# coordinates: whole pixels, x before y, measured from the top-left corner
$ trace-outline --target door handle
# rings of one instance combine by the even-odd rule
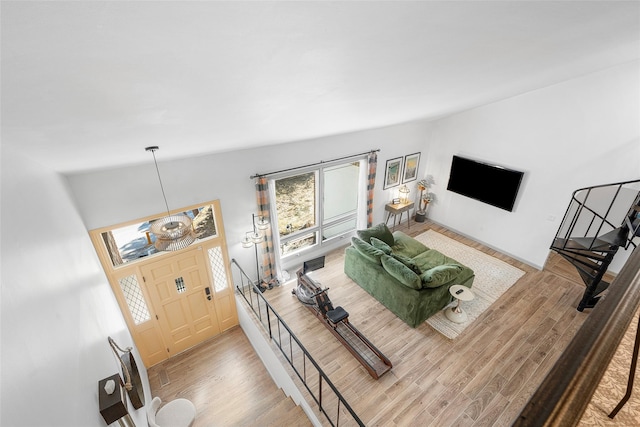
[[[207,299],[210,300],[212,299],[211,292],[209,287],[206,287],[205,290],[206,296],[207,294]]]

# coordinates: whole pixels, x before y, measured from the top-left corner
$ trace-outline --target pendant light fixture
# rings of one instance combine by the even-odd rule
[[[183,214],[170,214],[168,205],[164,189],[160,175],[155,154],[160,147],[156,146],[145,147],[145,151],[151,151],[153,156],[157,174],[165,204],[167,211],[167,216],[153,221],[151,224],[151,232],[155,235],[156,239],[154,245],[158,251],[174,251],[182,249],[188,246],[196,240],[195,232],[194,232],[191,219],[187,216]]]

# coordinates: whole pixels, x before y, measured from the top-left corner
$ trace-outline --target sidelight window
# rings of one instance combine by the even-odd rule
[[[135,324],[137,325],[150,320],[150,314],[144,297],[140,288],[140,285],[135,274],[119,279],[118,281],[122,290],[123,295]]]

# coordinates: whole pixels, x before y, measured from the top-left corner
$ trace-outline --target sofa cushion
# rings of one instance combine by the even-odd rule
[[[419,254],[413,257],[413,260],[423,273],[432,268],[440,265],[451,264],[456,263],[456,261],[446,256],[440,252],[436,250],[430,249]]]
[[[412,258],[408,258],[400,254],[392,253],[390,255],[395,259],[403,264],[414,272],[419,275],[422,273],[421,271]]]
[[[370,244],[354,236],[351,240],[353,247],[364,257],[374,263],[380,264],[381,255],[385,255],[383,251],[374,247]]]
[[[433,288],[441,286],[448,283],[458,277],[463,268],[461,265],[455,264],[446,264],[433,267],[421,274],[422,286],[425,288]]]
[[[389,275],[390,275],[407,287],[418,290],[422,288],[422,283],[420,277],[416,273],[400,262],[392,257],[384,254],[381,258],[382,265]],[[384,284],[380,285],[384,287]]]
[[[392,247],[387,244],[381,240],[375,237],[371,237],[371,245],[376,248],[382,250],[386,255],[390,255],[392,252]]]
[[[394,244],[392,245],[392,249],[394,253],[402,255],[406,257],[412,258],[430,249],[429,248],[417,240],[412,238],[401,231],[397,231],[393,233],[394,240]]]
[[[390,246],[394,246],[394,237],[393,235],[384,222],[373,227],[363,230],[357,230],[357,234],[359,238],[366,242],[370,242],[371,237],[375,237]]]

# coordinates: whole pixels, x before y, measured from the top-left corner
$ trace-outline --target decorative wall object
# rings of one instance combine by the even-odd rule
[[[122,369],[125,381],[124,380],[123,386],[129,396],[130,399],[134,408],[138,409],[144,406],[145,398],[141,379],[138,368],[132,353],[132,347],[127,347],[123,350],[111,337],[108,337],[109,344],[115,355],[118,359]]]
[[[403,175],[402,182],[405,183],[413,181],[417,179],[420,157],[420,152],[411,154],[404,157]]]
[[[392,188],[400,184],[401,177],[402,173],[402,156],[397,158],[387,160],[386,165],[385,172],[384,189]]]

